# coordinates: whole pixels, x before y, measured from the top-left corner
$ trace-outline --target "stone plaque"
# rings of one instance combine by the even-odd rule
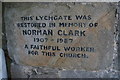
[[[42,3],[4,3],[5,10],[4,11],[4,16],[6,31],[7,41],[7,45],[9,53],[9,55],[17,64],[35,66],[46,66],[56,68],[69,69],[90,70],[98,70],[110,68],[113,60],[114,48],[114,42],[115,20],[115,13],[116,7],[114,3],[81,3],[77,2],[77,3],[72,2],[68,3],[62,3],[58,2],[58,3],[53,2],[49,3],[44,3],[40,2]]]

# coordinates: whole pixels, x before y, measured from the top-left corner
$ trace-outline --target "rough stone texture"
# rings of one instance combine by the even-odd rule
[[[119,33],[118,38],[118,65],[119,77],[120,79],[120,1],[118,4],[118,29]]]
[[[110,69],[112,65],[113,61],[114,48],[114,44],[115,16],[115,12],[116,8],[114,3],[84,3],[86,4],[78,3],[21,3],[23,4],[17,3],[5,3],[5,17],[4,15],[5,21],[5,25],[7,34],[8,46],[9,55],[13,61],[18,64],[36,66],[45,66],[61,68],[70,69],[74,69],[95,71],[107,69]],[[20,17],[24,16],[28,16],[35,15],[33,16],[46,15],[55,15],[55,14],[59,15],[68,14],[74,15],[75,14],[87,14],[87,15],[91,14],[92,18],[90,21],[85,21],[86,23],[93,22],[98,22],[98,27],[94,28],[86,28],[87,33],[87,37],[83,38],[75,37],[71,37],[75,39],[75,40],[73,43],[69,44],[58,44],[51,42],[46,43],[43,45],[59,45],[61,48],[67,45],[68,46],[74,45],[75,46],[81,46],[79,45],[86,46],[91,46],[95,47],[95,52],[91,53],[85,53],[90,57],[86,59],[68,58],[52,57],[48,57],[41,55],[36,56],[28,55],[26,49],[24,49],[24,44],[26,44],[30,45],[31,43],[34,44],[42,44],[40,43],[33,43],[33,38],[34,36],[22,36],[21,30],[26,28],[18,28],[16,25],[17,22],[25,22],[20,20]],[[58,38],[61,36],[56,35],[52,37],[48,36],[44,36],[47,37],[50,39],[54,38]],[[54,32],[55,31],[62,28],[54,28]],[[78,22],[74,20],[75,21],[69,21],[71,22]],[[44,37],[42,36],[35,36],[37,37]],[[39,50],[40,55],[41,54],[41,50]],[[60,21],[54,21],[57,23]],[[70,28],[74,30],[75,28]],[[41,21],[39,22],[43,22],[45,21]],[[59,55],[59,52],[55,52],[58,53]],[[66,21],[64,22],[68,22],[68,21]],[[75,29],[79,29],[80,28],[78,28]],[[63,51],[62,51],[60,52],[65,52]],[[64,27],[63,30],[65,29]]]
[[[0,1],[0,48],[2,48],[2,3]]]
[[[118,2],[120,0],[98,0],[100,1],[96,0],[2,0],[0,1],[7,2],[49,2],[47,1],[52,2]]]
[[[74,70],[70,70],[60,69],[45,67],[37,67],[27,66],[23,66],[12,63],[11,66],[11,78],[118,78],[118,72],[110,70],[109,71],[105,70],[101,71],[103,70],[99,71],[86,71]]]
[[[45,67],[39,67],[25,66],[17,65],[13,63],[11,65],[11,77],[14,78],[58,78],[58,70],[56,69]]]
[[[118,78],[118,72],[108,71],[103,71],[105,70],[101,71],[82,71],[76,70],[72,71],[74,70],[70,70],[68,71],[67,69],[66,71],[62,71],[58,74],[60,74],[60,78]]]

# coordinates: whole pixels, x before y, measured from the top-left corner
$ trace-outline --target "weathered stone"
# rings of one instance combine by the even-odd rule
[[[23,66],[12,63],[11,66],[11,78],[118,78],[118,72],[110,70],[106,71],[108,70],[94,71],[88,71],[74,70],[70,70],[60,69],[45,67],[37,67],[27,66]]]
[[[95,71],[99,70],[103,70],[111,67],[112,63],[113,63],[114,45],[114,40],[115,20],[115,13],[116,7],[114,3],[88,3],[84,4],[80,3],[21,3],[23,4],[17,3],[5,3],[5,9],[4,14],[5,24],[7,36],[8,48],[9,54],[12,60],[14,60],[17,64],[35,66],[45,66],[59,68],[71,69],[90,70],[95,70]],[[47,26],[44,28],[38,27],[40,28],[33,27],[35,28],[29,27],[20,27],[23,25],[19,23],[37,23],[46,23],[47,25],[50,23],[55,23],[57,24],[55,27],[51,28]],[[70,20],[38,20],[40,15],[45,16],[56,16],[54,15],[60,16],[69,15],[72,17],[68,19]],[[33,32],[33,34],[28,35],[22,32],[29,29],[29,31],[35,30],[39,30],[43,31],[45,28],[45,30],[50,29],[54,31],[53,34],[47,34],[47,36],[39,35],[35,35],[37,34]],[[60,48],[60,51],[55,50],[55,51],[51,50],[31,49],[30,46],[33,45],[38,45],[57,46]],[[64,48],[65,46],[82,47],[90,47],[89,49],[91,48],[91,52],[90,51],[65,51]],[[70,53],[77,54],[77,53],[85,55],[87,55],[83,58],[71,58],[61,57],[58,55],[62,52],[63,53]],[[58,25],[60,22],[73,23],[84,23],[87,25],[85,26],[82,24],[82,26],[78,25],[75,28],[75,25],[70,27],[70,24],[67,28],[65,27],[59,27],[59,25]],[[71,30],[75,33],[72,34],[75,36],[69,36],[61,35],[63,36],[58,35],[58,30],[64,31],[65,30],[66,35],[70,29]],[[65,43],[57,43],[56,40],[60,38],[74,39],[73,40],[73,42]],[[34,38],[47,38],[49,42],[43,42],[45,43],[40,42],[36,42],[35,43]],[[42,52],[42,51],[51,52],[55,52],[56,56],[44,56]],[[77,20],[75,19],[75,15],[87,15],[87,18],[81,20]],[[38,51],[38,55],[27,54],[29,50]],[[96,23],[94,27],[89,27],[90,23]],[[23,17],[27,17],[27,20],[20,20],[24,18],[20,18]],[[74,34],[76,33],[80,33],[80,35],[76,35]],[[36,18],[35,17],[37,16],[37,20],[35,20]],[[85,34],[82,32],[83,31],[85,31]]]
[[[118,2],[120,0],[98,0],[100,1],[96,0],[68,0],[70,1],[66,0],[49,0],[49,2]],[[35,1],[31,0],[1,0],[4,2],[48,2],[48,0],[33,0]]]
[[[101,71],[86,71],[72,70],[66,70],[64,71],[60,71],[59,75],[61,79],[62,78],[118,78],[118,72],[110,71],[103,71],[105,70]]]
[[[120,79],[120,66],[119,68],[120,64],[120,53],[119,55],[120,51],[120,1],[118,4],[118,29],[119,33],[118,38],[118,69],[119,73],[118,74]]]
[[[0,48],[2,48],[2,3],[0,1]]]
[[[45,67],[39,67],[25,66],[17,65],[13,63],[11,65],[11,78],[58,78],[58,70],[56,69]]]

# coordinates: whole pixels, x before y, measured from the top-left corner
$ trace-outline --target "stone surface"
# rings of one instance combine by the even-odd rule
[[[118,72],[110,71],[103,71],[105,70],[101,71],[103,70],[99,71],[87,71],[73,70],[66,70],[64,71],[60,71],[59,75],[61,79],[62,78],[118,78]]]
[[[11,65],[11,78],[58,78],[58,70],[56,69],[45,67],[39,67],[25,66],[17,65],[13,63]]]
[[[120,53],[119,55],[120,51],[120,1],[118,4],[118,29],[119,33],[118,38],[118,65],[119,77],[120,79],[120,66],[119,68],[120,64]]]
[[[60,68],[70,69],[91,70],[103,70],[111,67],[113,60],[114,48],[114,44],[115,16],[115,12],[116,8],[114,3],[84,3],[86,4],[78,3],[21,3],[23,4],[15,3],[5,3],[5,12],[4,10],[5,15],[4,15],[7,38],[9,55],[13,61],[14,61],[18,64],[24,65],[39,66],[46,66]],[[47,25],[45,28],[34,28],[18,27],[17,23],[28,23],[26,22],[34,23],[39,22],[37,23],[42,23],[46,22],[48,24],[54,22],[59,25],[60,22],[73,23],[85,23],[87,26],[85,28],[75,27],[66,27],[68,28],[62,27],[62,28],[57,25],[53,28],[49,28]],[[23,30],[29,30],[35,29],[34,30],[52,29],[54,31],[54,35],[50,36],[50,35],[45,36],[39,35],[23,35]],[[70,15],[72,16],[72,20],[57,20],[53,21],[47,20],[35,20],[35,16],[39,17],[39,16],[43,15],[41,16],[57,15],[62,16],[66,15]],[[86,32],[85,36],[66,36],[62,35],[62,36],[58,35],[57,32],[59,30],[65,31],[74,30],[83,30]],[[64,48],[65,46],[84,47],[90,47],[94,49],[94,51],[93,52],[73,51],[69,51],[65,52]],[[56,51],[51,50],[31,49],[30,46],[33,45],[38,45],[57,46],[61,49],[60,51],[54,50]],[[60,57],[59,55],[61,52],[66,53],[78,54],[76,53],[88,55],[84,58],[72,58]],[[65,43],[57,43],[56,40],[60,38],[74,39],[73,40],[73,42]],[[81,20],[77,20],[75,19],[75,15],[89,15],[92,17],[85,19]],[[34,42],[33,38],[45,38],[49,39],[48,42],[43,42],[45,43],[39,42]],[[51,52],[55,52],[56,56],[43,56],[43,55],[42,51]],[[38,55],[27,54],[29,50],[38,51]],[[21,20],[21,17],[27,17],[34,16],[32,20],[31,21],[29,17],[29,20]],[[87,25],[91,23],[97,23],[99,24],[95,27],[90,27]],[[50,40],[54,39],[54,41]]]
[[[74,70],[70,70],[60,69],[45,67],[37,67],[27,66],[23,66],[12,63],[11,66],[11,78],[95,78],[93,79],[102,78],[106,78],[111,79],[109,78],[114,78],[113,80],[118,78],[118,72],[110,70],[109,71],[105,70],[97,71],[86,71]]]
[[[96,0],[2,0],[0,1],[7,2],[49,2],[47,1],[52,2],[118,2],[120,0],[98,0],[100,1]]]
[[[0,1],[0,48],[2,48],[2,3]]]

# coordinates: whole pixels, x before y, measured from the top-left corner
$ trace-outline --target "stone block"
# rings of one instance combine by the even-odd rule
[[[116,54],[114,49],[115,47],[114,39],[115,25],[116,17],[115,19],[116,4],[114,3],[60,3],[50,3],[45,2],[46,3],[4,3],[4,15],[6,32],[7,40],[7,44],[9,55],[13,61],[17,64],[22,65],[26,65],[39,67],[40,66],[45,67],[45,66],[53,68],[57,68],[71,70],[77,69],[78,70],[84,70],[93,71],[104,70],[110,68],[113,62],[113,55]]]

